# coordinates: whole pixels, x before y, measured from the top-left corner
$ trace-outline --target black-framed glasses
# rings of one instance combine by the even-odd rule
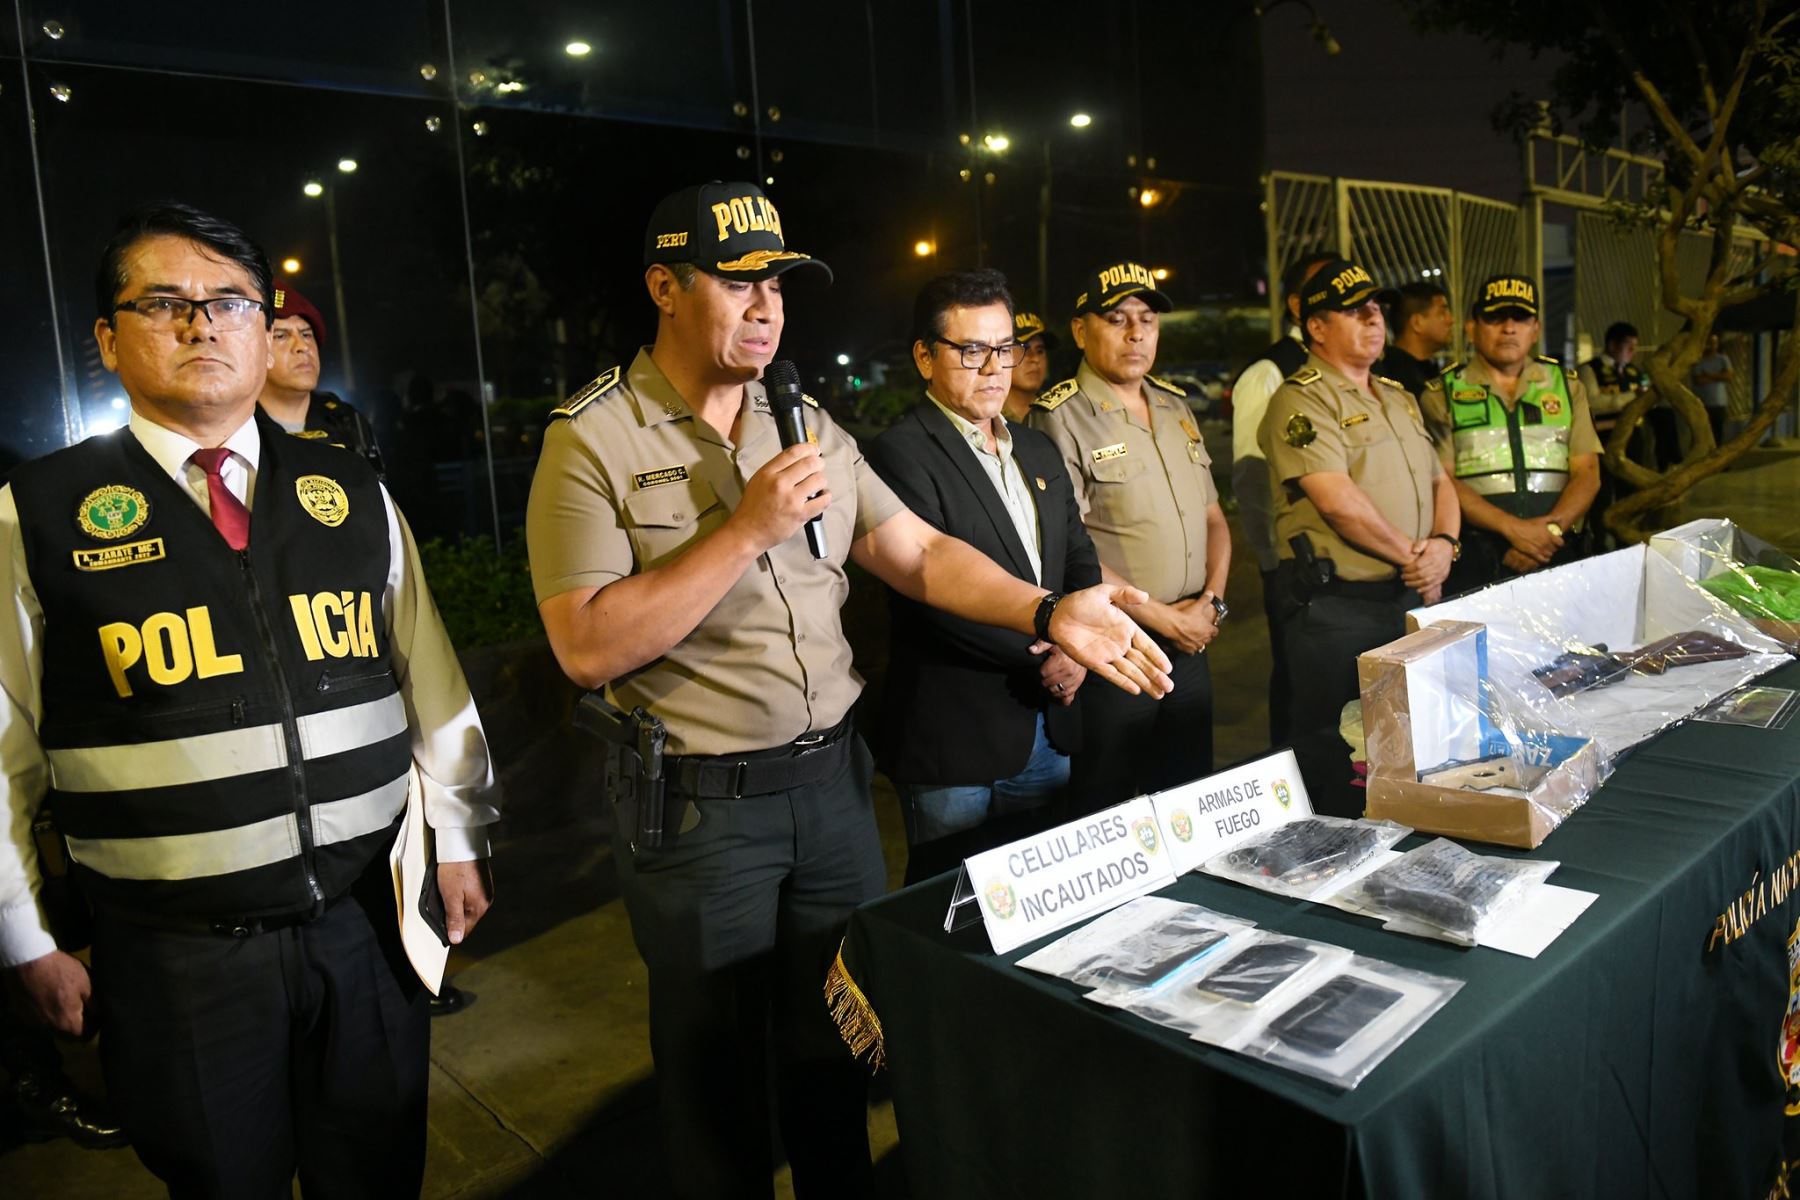
[[[149,296],[116,304],[112,312],[130,311],[158,326],[185,326],[193,320],[196,311],[203,312],[212,326],[220,332],[233,332],[247,328],[263,308],[263,301],[249,297],[227,296],[198,300],[172,296]]]
[[[994,345],[979,343],[960,343],[937,336],[932,342],[950,347],[959,352],[961,365],[966,368],[979,370],[985,367],[991,358],[996,357],[1000,366],[1010,368],[1018,365],[1023,356],[1023,346],[1014,340]]]

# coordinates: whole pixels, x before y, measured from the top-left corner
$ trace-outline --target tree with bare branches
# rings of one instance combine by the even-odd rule
[[[1800,305],[1793,308],[1772,375],[1745,429],[1717,445],[1702,402],[1687,381],[1722,313],[1756,301],[1792,297],[1800,277],[1800,49],[1800,0],[1400,0],[1420,28],[1469,32],[1498,47],[1519,46],[1560,57],[1546,114],[1538,98],[1514,97],[1495,117],[1521,134],[1547,119],[1554,129],[1571,128],[1596,150],[1618,143],[1627,111],[1646,112],[1650,119],[1630,147],[1661,158],[1664,181],[1646,204],[1621,216],[1647,222],[1654,231],[1661,304],[1683,320],[1679,331],[1650,354],[1645,365],[1653,385],[1624,408],[1604,450],[1607,466],[1632,491],[1610,506],[1605,523],[1623,541],[1644,540],[1658,514],[1702,480],[1723,469],[1757,443],[1791,401],[1800,377]],[[1692,433],[1689,454],[1664,472],[1627,458],[1627,440],[1660,396]],[[1684,286],[1678,258],[1683,236],[1692,232],[1711,236],[1706,272],[1700,286]],[[1734,237],[1755,237],[1749,260],[1733,253]]]

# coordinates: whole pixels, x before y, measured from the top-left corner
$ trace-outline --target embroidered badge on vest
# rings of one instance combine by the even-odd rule
[[[149,503],[143,493],[125,485],[107,485],[90,492],[79,504],[77,514],[78,526],[89,536],[105,540],[111,540],[130,535],[144,525],[150,513]]]
[[[295,483],[296,494],[301,505],[309,515],[328,527],[341,526],[348,515],[349,507],[347,493],[336,481],[321,475],[305,475],[298,478]]]

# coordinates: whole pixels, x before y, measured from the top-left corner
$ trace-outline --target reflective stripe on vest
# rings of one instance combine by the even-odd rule
[[[195,784],[282,768],[289,765],[282,727],[279,723],[135,745],[112,745],[47,751],[55,789],[70,793],[122,791]],[[369,702],[297,718],[304,757],[314,759],[373,745],[407,729],[404,701],[397,692]]]
[[[1529,386],[1509,413],[1490,388],[1469,384],[1459,372],[1445,372],[1443,383],[1452,429],[1456,478],[1471,481],[1485,477],[1507,478],[1512,486],[1490,490],[1470,483],[1479,493],[1492,494],[1525,491],[1559,493],[1567,483],[1569,433],[1572,426],[1572,406],[1562,370],[1554,368],[1549,386]],[[1528,406],[1540,414],[1539,422],[1525,423],[1522,412]],[[1522,461],[1515,459],[1515,443]]]
[[[68,851],[75,862],[110,878],[132,880],[180,880],[222,875],[277,863],[301,854],[298,820],[292,813],[243,826],[194,834],[133,838],[67,838]],[[315,845],[323,846],[347,841],[387,828],[405,807],[410,772],[367,793],[313,805],[310,810]]]

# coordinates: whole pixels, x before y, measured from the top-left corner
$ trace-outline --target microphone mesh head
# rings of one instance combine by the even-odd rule
[[[770,363],[764,372],[763,381],[768,390],[800,390],[801,382],[798,370],[790,360],[777,360]]]

